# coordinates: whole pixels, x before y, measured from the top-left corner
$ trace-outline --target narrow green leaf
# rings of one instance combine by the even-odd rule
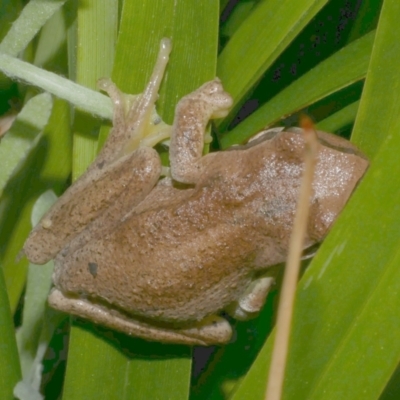
[[[31,41],[35,37],[39,30],[54,13],[64,4],[66,0],[31,0],[25,7],[3,40],[0,44],[0,52],[8,54],[12,56],[17,56]]]
[[[222,148],[225,148],[237,143],[241,143],[265,127],[276,122],[280,119],[297,111],[365,77],[369,63],[370,55],[374,39],[375,32],[372,32],[348,45],[321,63],[298,79],[268,102],[261,107],[244,121],[231,131],[222,136],[221,141]]]
[[[383,5],[381,16],[379,20],[376,37],[371,57],[371,61],[369,65],[368,74],[364,88],[362,99],[354,128],[353,139],[368,156],[372,157],[375,153],[384,139],[390,133],[389,128],[400,113],[400,82],[398,78],[398,71],[396,63],[392,62],[400,56],[400,31],[395,24],[400,15],[400,3],[392,0],[386,0]]]
[[[17,346],[15,336],[13,320],[10,310],[10,306],[7,293],[6,286],[4,281],[2,269],[0,267],[0,335],[1,339],[0,344],[0,357],[2,361],[2,366],[0,376],[0,392],[3,399],[13,399],[13,389],[15,385],[21,377]]]
[[[219,56],[217,75],[224,83],[225,90],[233,96],[235,107],[243,101],[245,96],[271,64],[325,4],[328,0],[302,0],[298,1],[264,0],[258,4],[250,15],[239,27]],[[229,116],[219,124],[225,127],[231,117]]]
[[[54,98],[53,110],[47,125],[24,161],[19,166],[7,184],[0,200],[0,259],[3,264],[4,272],[12,310],[14,310],[20,298],[25,283],[28,263],[26,259],[17,257],[31,228],[30,220],[32,207],[38,196],[51,187],[59,195],[71,170],[70,158],[71,142],[69,135],[70,117],[70,107],[63,101]],[[49,49],[53,55],[63,51],[63,46],[60,37],[65,36],[65,18],[60,18],[61,8],[44,26],[38,39],[35,61],[45,63],[44,68],[50,68],[52,63],[57,65],[57,71],[65,75],[65,58],[59,57],[55,60],[49,56]],[[50,48],[41,44],[47,41],[46,35],[54,38],[59,47],[51,46]]]
[[[220,10],[222,13],[229,2],[229,0],[220,0]]]
[[[0,170],[0,194],[6,183],[17,166],[26,156],[29,149],[33,144],[35,138],[48,122],[52,107],[52,101],[51,96],[47,93],[43,93],[29,100],[18,115],[12,126],[0,143],[0,158],[2,161],[2,166]]]
[[[42,89],[47,92],[51,93],[58,97],[66,100],[75,105],[76,107],[103,118],[111,120],[112,114],[112,107],[110,99],[106,96],[102,94],[86,88],[56,74],[46,71],[31,64],[5,54],[0,54],[0,70],[9,77],[13,79],[21,80]]]
[[[51,279],[53,268],[53,261],[41,266],[30,264],[28,272],[27,286],[25,296],[22,325],[17,332],[17,339],[21,364],[23,379],[28,382],[30,382],[37,378],[36,371],[32,371],[32,367],[34,362],[42,329],[47,298],[51,285]],[[32,226],[36,225],[44,214],[57,199],[56,195],[51,191],[47,191],[41,196],[35,204],[32,211]]]
[[[69,106],[61,100],[55,100],[52,113],[49,122],[39,140],[29,153],[27,157],[8,182],[3,191],[0,203],[0,258],[9,295],[11,308],[14,312],[25,283],[27,264],[27,259],[16,259],[31,228],[31,210],[38,196],[50,187],[59,193],[70,173],[70,159],[71,143],[69,135]]]
[[[335,132],[341,128],[354,122],[356,117],[360,102],[356,101],[345,107],[339,111],[333,114],[327,118],[317,123],[317,129],[328,132]]]
[[[63,75],[67,75],[66,60],[66,31],[70,23],[69,13],[65,11],[65,6],[56,12],[52,16],[41,29],[39,39],[37,42],[36,49],[33,60],[34,65]]]
[[[245,21],[256,5],[258,1],[254,0],[255,1],[238,2],[235,7],[230,14],[228,19],[221,27],[220,32],[221,36],[228,38],[232,37],[235,32],[239,28],[243,21]]]
[[[365,0],[357,4],[360,6],[356,8],[356,13],[354,23],[352,24],[350,33],[347,39],[349,43],[354,40],[364,35],[370,31],[376,28],[379,17],[380,11],[384,0]]]

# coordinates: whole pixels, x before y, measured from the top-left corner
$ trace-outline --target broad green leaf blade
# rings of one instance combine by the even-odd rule
[[[77,83],[91,89],[97,89],[97,80],[104,77],[110,77],[113,66],[118,26],[118,0],[89,0],[84,3],[77,3],[76,34],[76,54],[70,56],[76,59],[76,69],[73,73]],[[87,168],[94,158],[97,151],[97,133],[100,127],[100,122],[85,114],[78,112],[75,116],[74,126],[73,153],[73,180],[80,176]]]
[[[225,134],[220,140],[221,146],[225,148],[237,143],[241,143],[265,127],[278,121],[283,117],[291,114],[327,96],[364,78],[367,71],[375,33],[371,32],[350,44],[319,64],[301,77],[261,107],[244,121],[231,131]]]
[[[69,354],[66,379],[64,384],[63,399],[87,399],[92,398],[107,400],[111,398],[126,399],[172,399],[176,400],[188,398],[190,375],[190,351],[189,347],[164,345],[157,343],[149,343],[101,328],[94,329],[88,322],[74,324],[72,329],[69,347]]]
[[[147,399],[151,398],[160,399],[167,399],[188,398],[191,370],[189,360],[191,356],[191,349],[186,346],[162,346],[149,343],[143,346],[139,346],[137,341],[135,348],[148,348],[148,352],[144,354],[142,352],[134,356],[129,365],[129,378],[128,389],[130,394],[127,398]]]
[[[162,37],[171,37],[173,47],[166,76],[162,85],[158,106],[159,111],[168,122],[172,121],[175,105],[181,97],[215,76],[218,37],[218,3],[210,0],[194,3],[188,0],[177,2],[170,0],[154,4],[138,1],[124,2],[122,13],[113,74],[113,79],[124,92],[139,93],[143,90],[151,73]],[[108,398],[145,399],[151,398],[166,399],[188,399],[191,366],[190,349],[186,347],[163,345],[145,342],[99,328],[93,334],[93,328],[88,322],[84,328],[74,325],[71,331],[69,358],[64,389],[64,399]]]
[[[8,54],[12,56],[17,56],[31,41],[35,37],[39,30],[54,13],[64,4],[66,0],[31,0],[25,7],[0,44],[0,52]]]
[[[122,91],[134,94],[142,92],[151,74],[161,38],[166,37],[172,40],[172,50],[166,74],[162,84],[158,106],[159,113],[167,123],[172,124],[175,107],[180,98],[196,89],[205,82],[215,77],[216,67],[218,20],[214,13],[218,8],[214,1],[206,0],[196,6],[186,0],[179,2],[167,1],[161,2],[157,5],[147,5],[137,2],[124,2],[124,14],[132,12],[135,19],[135,24],[130,20],[122,19],[113,76],[115,82]],[[164,22],[159,26],[151,20],[157,16]],[[150,13],[150,8],[155,8],[154,13]],[[126,40],[129,31],[130,40]]]
[[[74,399],[74,400],[95,398],[100,400],[113,398],[124,399],[126,368],[127,361],[123,352],[118,350],[118,338],[106,344],[102,336],[94,335],[93,328],[85,329],[85,325],[81,326],[74,324],[70,335],[67,368],[63,391],[63,400]],[[111,332],[106,336],[113,338],[114,334]]]
[[[242,102],[244,97],[278,56],[325,4],[328,0],[301,0],[296,2],[276,0],[260,1],[249,16],[239,27],[219,56],[217,75],[223,81],[225,90],[233,96],[235,109],[238,103]],[[221,124],[225,126],[229,116]]]
[[[13,389],[15,385],[21,377],[21,374],[14,326],[9,304],[7,292],[2,270],[0,269],[0,335],[1,339],[0,344],[0,357],[2,361],[2,364],[0,376],[0,390],[1,396],[5,399],[13,399]]]

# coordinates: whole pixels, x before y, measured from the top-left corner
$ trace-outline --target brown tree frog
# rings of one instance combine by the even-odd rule
[[[123,96],[110,81],[102,81],[102,87],[107,90],[114,103],[114,127],[103,149],[84,175],[70,187],[33,230],[24,245],[24,251],[30,261],[40,265],[55,257],[54,286],[48,300],[52,307],[90,320],[127,334],[157,341],[198,345],[222,344],[230,340],[232,332],[230,323],[219,314],[225,310],[237,319],[245,319],[258,314],[274,279],[268,275],[268,268],[286,259],[302,171],[304,142],[299,128],[287,129],[267,129],[247,144],[202,156],[206,127],[210,119],[226,116],[233,101],[217,77],[181,99],[177,105],[173,126],[169,127],[156,115],[154,105],[168,58],[170,44],[163,39],[157,63],[144,94],[134,97],[128,108]],[[310,208],[310,217],[304,248],[308,248],[322,240],[368,166],[368,162],[349,141],[323,132],[316,132],[320,143]],[[150,146],[170,135],[170,170],[168,176],[161,179],[162,169],[159,154]]]

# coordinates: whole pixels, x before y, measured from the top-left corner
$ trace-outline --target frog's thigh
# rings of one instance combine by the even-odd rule
[[[50,294],[48,299],[50,306],[57,309],[89,320],[100,325],[106,326],[114,330],[120,331],[131,336],[136,336],[148,340],[170,343],[190,345],[215,345],[227,343],[230,339],[232,335],[232,330],[228,321],[221,317],[217,316],[211,316],[191,327],[179,329],[160,327],[141,321],[129,318],[115,310],[111,312],[107,308],[97,304],[93,304],[84,299],[76,299],[65,297],[59,289],[54,288]]]
[[[108,209],[115,207],[112,217],[116,219],[123,215],[145,198],[158,181],[161,170],[161,161],[156,151],[151,148],[140,148],[135,152],[123,157],[112,164],[108,165],[86,174],[68,189],[53,206],[31,233],[24,245],[24,251],[30,261],[39,264],[43,264],[56,256],[71,240],[84,230],[92,221],[96,221]]]
[[[226,311],[234,318],[240,320],[246,320],[256,316],[265,304],[266,298],[274,282],[274,278],[264,275],[252,281],[249,286],[239,299],[229,305]]]

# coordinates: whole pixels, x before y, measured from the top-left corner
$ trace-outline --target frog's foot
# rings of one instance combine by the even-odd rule
[[[171,48],[171,44],[169,39],[163,38],[161,42],[157,60],[153,72],[147,85],[143,93],[138,95],[130,95],[122,93],[110,79],[103,78],[98,81],[99,88],[107,92],[114,104],[113,129],[101,152],[98,157],[99,162],[100,160],[121,157],[134,151],[139,147],[152,147],[161,141],[169,138],[171,127],[163,122],[161,118],[157,113],[155,107],[155,103],[158,98],[158,93],[165,71],[168,61]]]
[[[239,299],[228,306],[226,310],[231,316],[238,320],[246,320],[256,317],[264,305],[268,294],[275,280],[269,276],[261,276],[253,281]]]
[[[227,343],[230,339],[232,335],[232,331],[228,321],[221,317],[217,316],[210,316],[193,326],[184,328],[178,328],[153,325],[147,322],[134,319],[123,314],[116,309],[112,309],[85,299],[71,298],[64,296],[60,290],[54,288],[51,292],[48,299],[50,306],[61,311],[75,315],[89,320],[97,324],[102,325],[121,332],[131,336],[136,336],[148,340],[178,344],[207,346]]]

